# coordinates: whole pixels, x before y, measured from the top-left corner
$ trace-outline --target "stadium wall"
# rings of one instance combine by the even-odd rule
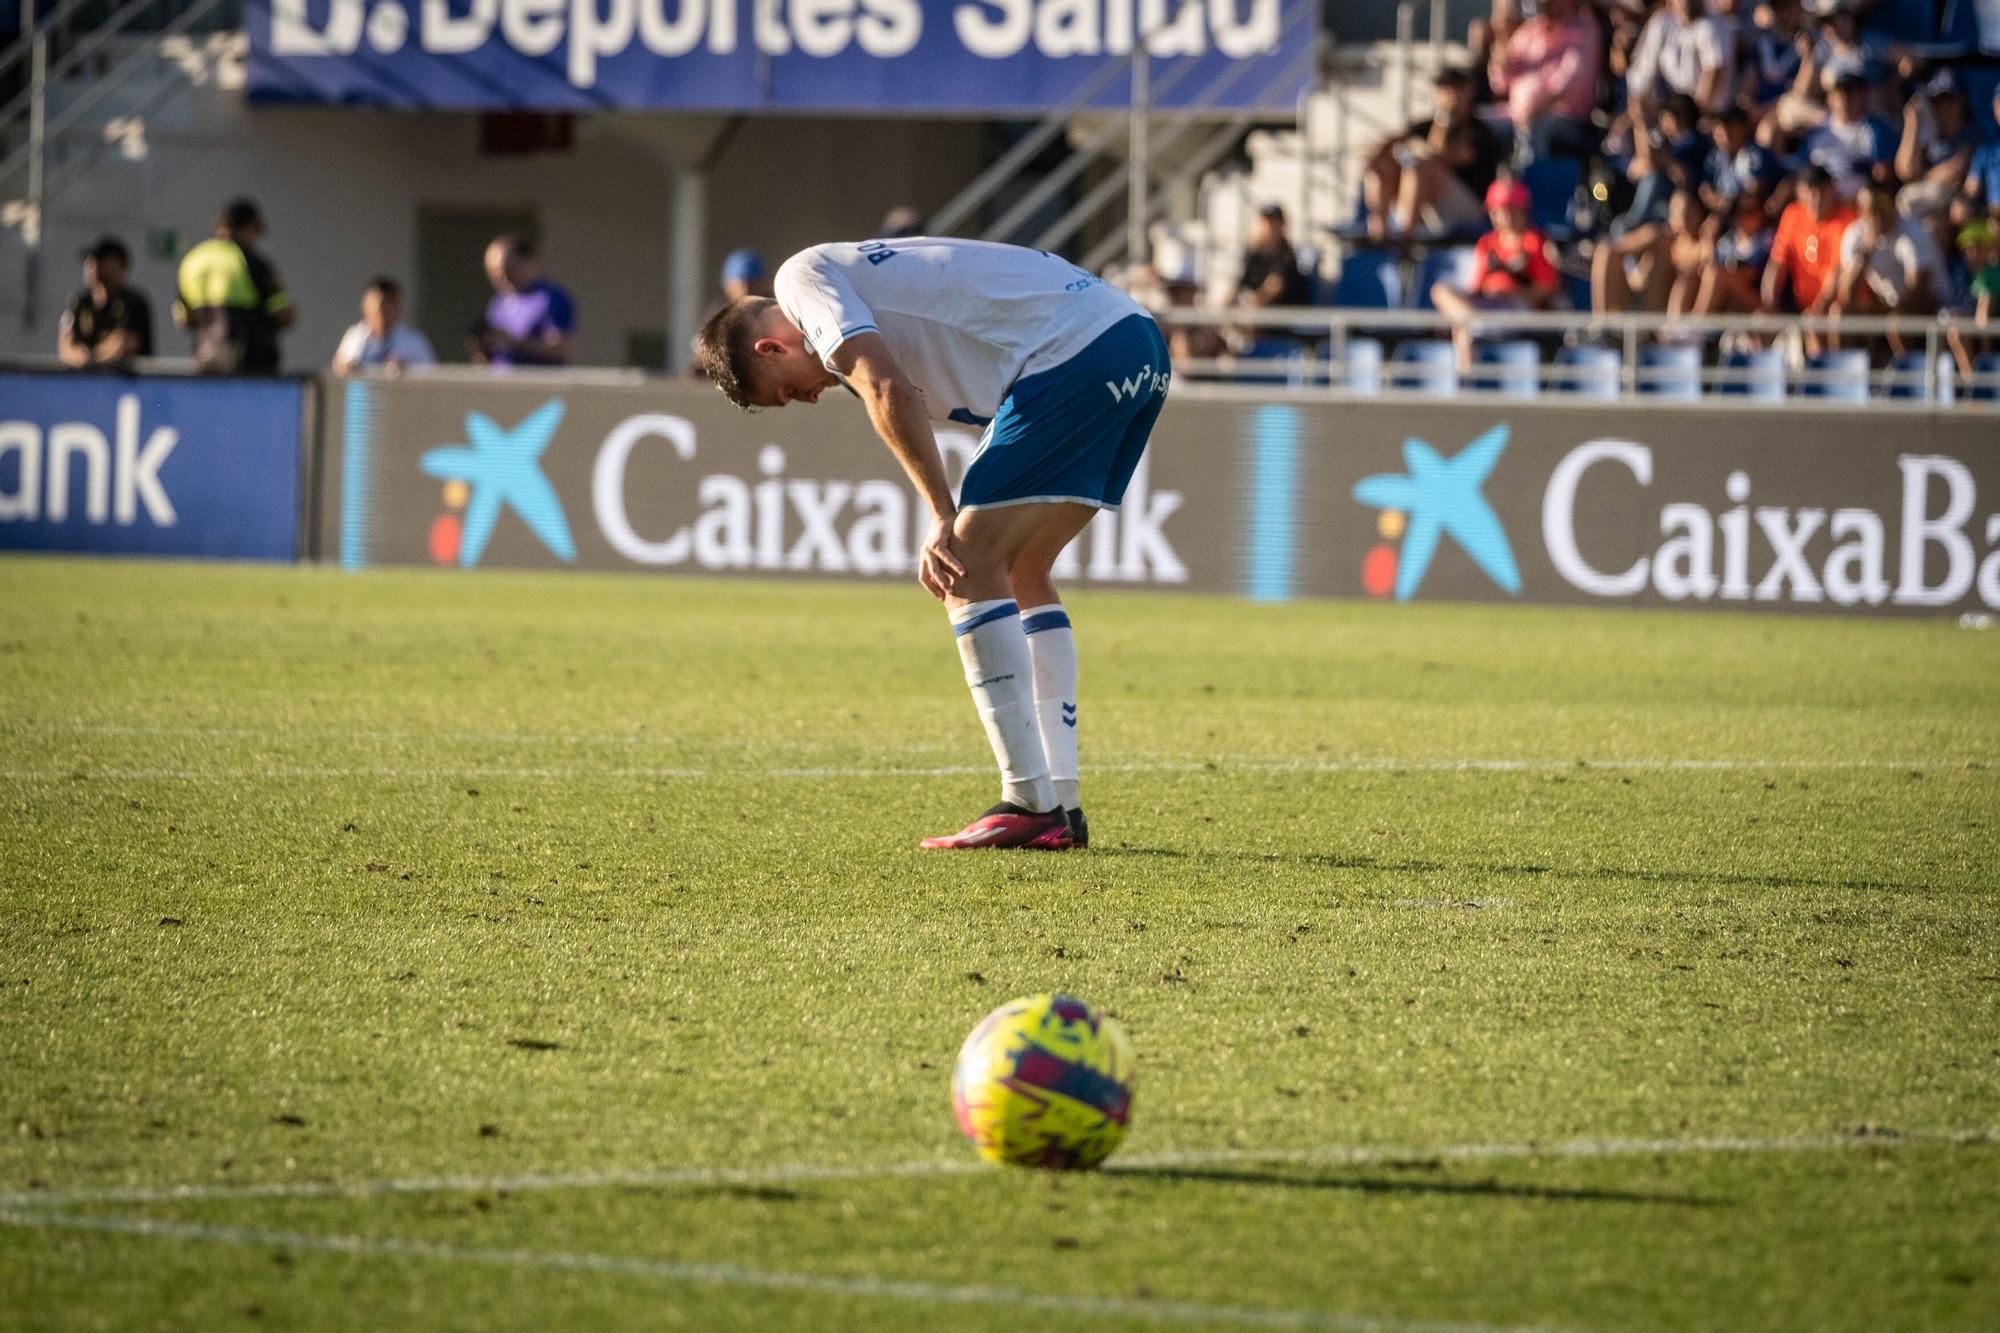
[[[477,237],[444,257],[423,243],[426,216],[514,214],[534,219],[547,274],[570,289],[580,311],[574,363],[587,366],[657,365],[668,320],[672,164],[717,148],[723,117],[607,113],[580,117],[568,151],[501,155],[482,149],[480,116],[469,113],[251,106],[240,91],[211,85],[185,88],[146,117],[144,145],[134,159],[99,146],[86,173],[55,197],[45,222],[37,317],[28,321],[19,232],[0,233],[0,357],[53,356],[62,305],[80,284],[78,252],[106,232],[122,237],[134,255],[132,282],[150,298],[161,354],[183,354],[188,344],[170,319],[179,257],[209,234],[221,205],[240,194],[257,199],[270,224],[264,246],[298,305],[299,322],[281,341],[289,370],[325,368],[371,277],[386,273],[406,288],[405,319],[430,335],[444,361],[463,361],[468,318],[490,296]],[[827,239],[871,236],[894,205],[934,210],[984,165],[984,127],[973,122],[777,117],[743,121],[719,147],[708,181],[705,274],[718,275],[723,255],[741,246],[759,248],[774,264],[795,250]],[[443,289],[457,297],[450,310],[426,309],[423,293]],[[426,276],[426,261],[455,268]]]
[[[2000,468],[1990,419],[1971,411],[1610,407],[1402,400],[1341,401],[1179,388],[1121,513],[1102,515],[1065,557],[1064,576],[1090,584],[1185,588],[1264,600],[1351,597],[1860,613],[2000,611]],[[328,395],[317,553],[354,569],[377,564],[674,571],[788,577],[908,578],[922,529],[922,509],[854,402],[744,416],[701,385],[652,381],[618,386],[459,379],[351,382]],[[977,445],[970,430],[939,433],[954,479]]]

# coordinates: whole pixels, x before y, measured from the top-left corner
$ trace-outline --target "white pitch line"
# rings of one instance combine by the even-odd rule
[[[918,767],[769,767],[549,766],[527,767],[463,766],[375,766],[361,767],[275,766],[236,769],[168,768],[117,768],[3,769],[0,780],[24,782],[120,781],[375,780],[515,779],[545,781],[608,780],[799,780],[923,778],[991,775],[990,765],[947,765]],[[1203,761],[1145,761],[1092,764],[1093,773],[1286,774],[1429,773],[1738,772],[1946,770],[1983,767],[1984,760],[1645,759],[1397,759],[1305,760],[1227,757]]]
[[[1531,1333],[1487,1324],[1400,1320],[1302,1310],[1206,1305],[1188,1302],[1031,1292],[1013,1289],[899,1280],[871,1276],[841,1277],[752,1268],[726,1263],[697,1263],[589,1253],[458,1247],[410,1240],[287,1232],[134,1219],[0,1213],[0,1225],[28,1229],[58,1229],[349,1255],[438,1260],[508,1267],[580,1271],[709,1285],[894,1300],[933,1305],[985,1305],[1047,1311],[1072,1316],[1137,1319],[1150,1322],[1347,1331],[1351,1333]]]
[[[557,1190],[611,1188],[658,1189],[693,1186],[780,1184],[997,1173],[994,1168],[966,1159],[850,1165],[785,1164],[767,1167],[692,1167],[606,1172],[516,1174],[509,1176],[440,1176],[351,1181],[280,1181],[0,1193],[0,1208],[42,1209],[104,1204],[146,1204],[199,1201],[310,1198],[362,1198],[445,1193],[520,1193]],[[1185,1167],[1265,1162],[1307,1165],[1360,1165],[1430,1161],[1591,1158],[1719,1153],[1732,1154],[1779,1153],[1915,1146],[1968,1146],[2000,1143],[2000,1129],[1890,1131],[1782,1137],[1609,1138],[1433,1145],[1333,1145],[1303,1148],[1241,1148],[1168,1152],[1118,1158],[1105,1168],[1112,1174]]]

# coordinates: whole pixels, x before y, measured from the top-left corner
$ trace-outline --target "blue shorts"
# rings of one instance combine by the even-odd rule
[[[1136,313],[1111,327],[1071,360],[1016,381],[988,426],[961,485],[960,508],[975,509],[1027,503],[1068,501],[1117,510],[1166,398],[1171,369],[1166,341],[1154,319]]]

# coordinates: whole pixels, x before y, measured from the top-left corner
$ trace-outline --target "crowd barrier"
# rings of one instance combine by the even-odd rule
[[[1086,585],[1181,588],[1269,601],[1329,597],[1934,615],[2000,611],[2000,436],[1985,415],[1920,406],[1860,414],[1804,403],[1780,414],[1713,405],[1299,397],[1275,388],[1178,386],[1120,513],[1101,515],[1065,556],[1058,576]],[[302,555],[358,569],[381,565],[693,572],[724,576],[909,579],[925,512],[854,401],[829,397],[818,407],[743,415],[705,386],[635,376],[452,375],[331,383],[310,422],[306,468],[273,424],[267,459],[293,486],[280,496],[265,482],[246,390],[299,394],[297,385],[220,385],[207,413],[183,411],[155,478],[186,524],[179,459],[191,502],[211,482],[241,482],[234,503],[260,493],[271,531],[297,535]],[[36,376],[36,392],[59,394],[18,421],[16,379],[0,380],[0,545],[26,546],[25,487],[11,459],[68,422],[94,422],[115,494],[142,496],[130,528],[147,520],[146,483],[120,482],[117,468],[145,458],[158,407],[147,382],[125,382],[135,409],[101,383],[81,381],[69,401]],[[976,432],[947,426],[938,436],[954,479],[977,448]],[[211,545],[114,546],[116,515],[96,548],[225,553]],[[47,449],[75,460],[92,452],[69,434]]]

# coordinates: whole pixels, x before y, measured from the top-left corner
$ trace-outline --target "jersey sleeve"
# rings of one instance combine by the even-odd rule
[[[835,370],[830,360],[839,346],[858,333],[879,331],[873,311],[859,296],[845,272],[817,247],[795,255],[780,268],[774,281],[774,293],[781,310],[801,329],[814,352],[829,370]]]

